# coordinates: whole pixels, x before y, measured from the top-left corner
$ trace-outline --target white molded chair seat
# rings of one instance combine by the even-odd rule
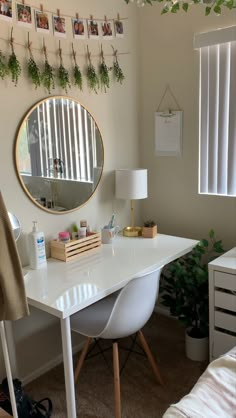
[[[71,329],[87,337],[87,339],[75,371],[75,382],[77,381],[79,373],[81,369],[90,344],[91,338],[113,339],[113,356],[114,376],[115,394],[116,418],[121,418],[120,401],[119,363],[117,339],[123,338],[131,335],[137,333],[144,350],[150,362],[156,377],[159,383],[163,384],[158,368],[141,330],[148,320],[153,312],[158,295],[159,289],[159,284],[162,267],[158,268],[132,280],[121,290],[112,294],[88,307],[71,316]]]

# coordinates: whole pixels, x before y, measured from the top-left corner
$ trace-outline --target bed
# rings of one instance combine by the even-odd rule
[[[236,345],[234,348],[222,356],[210,363],[189,394],[184,397],[177,403],[170,406],[163,416],[163,418],[236,418]]]

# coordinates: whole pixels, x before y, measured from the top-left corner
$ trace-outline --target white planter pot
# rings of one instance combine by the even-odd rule
[[[190,359],[196,361],[204,361],[208,359],[209,353],[209,339],[208,337],[200,338],[196,338],[190,337],[186,330],[185,335],[185,348],[186,356]]]

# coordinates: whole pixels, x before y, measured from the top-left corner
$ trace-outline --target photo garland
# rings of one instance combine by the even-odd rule
[[[29,5],[24,2],[15,2],[15,13],[13,13],[12,6],[12,0],[0,0],[0,19],[7,21],[7,22],[12,23],[14,17],[18,25],[28,28],[33,28],[33,17],[34,19],[34,26],[36,31],[46,34],[52,34],[56,37],[66,38],[67,30],[66,17],[60,15],[59,10],[57,15],[52,13],[54,12],[44,11],[41,6],[41,10],[34,9]],[[114,38],[124,38],[124,27],[123,22],[118,15],[116,19],[107,19],[105,16],[104,20],[100,19],[93,19],[92,15],[89,19],[81,18],[77,15],[76,17],[71,17],[72,31],[74,39],[96,39],[110,40]]]

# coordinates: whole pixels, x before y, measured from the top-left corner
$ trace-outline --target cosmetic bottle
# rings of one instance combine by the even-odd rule
[[[45,246],[45,242],[44,233],[39,231],[38,230],[36,221],[33,221],[33,227],[32,232],[28,235],[29,241],[29,254],[30,268],[36,270],[45,267],[47,263],[46,257]]]

